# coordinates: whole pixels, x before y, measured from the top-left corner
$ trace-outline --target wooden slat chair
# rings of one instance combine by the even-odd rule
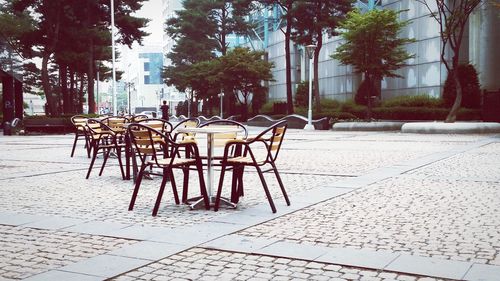
[[[167,121],[163,119],[153,118],[145,118],[147,119],[142,119],[135,123],[143,124],[160,132],[165,135],[170,137],[171,131],[172,133],[173,128],[172,124]],[[167,153],[167,158],[168,156],[168,151],[164,151],[158,150],[157,151],[158,154]],[[151,171],[147,173],[150,174],[163,175],[161,174],[154,173]],[[162,137],[159,135],[157,136],[153,136],[156,137],[160,141]],[[135,153],[133,157],[135,158]],[[135,160],[134,163],[135,165]]]
[[[142,120],[144,120],[150,118],[146,115],[142,114],[138,115],[136,115],[132,116],[131,121],[132,122],[136,123]]]
[[[103,162],[99,174],[101,176],[104,168],[111,152],[113,151],[116,153],[123,180],[125,176],[121,159],[121,151],[125,144],[118,142],[118,138],[119,134],[113,131],[111,128],[101,121],[97,119],[88,119],[86,125],[91,147],[93,154],[92,158],[87,174],[86,179],[90,178],[89,177],[95,161],[99,152],[102,152],[103,158]]]
[[[75,137],[71,153],[71,158],[72,156],[73,158],[75,149],[78,139],[82,139],[82,137],[85,141],[85,145],[84,148],[86,149],[88,158],[90,158],[91,148],[86,130],[86,124],[88,117],[80,115],[76,115],[71,117],[71,121],[75,128]]]
[[[275,213],[276,209],[263,174],[266,172],[273,171],[276,177],[283,195],[287,204],[290,205],[290,202],[281,179],[275,163],[281,147],[287,127],[287,121],[283,120],[267,128],[254,138],[249,138],[245,140],[234,140],[227,142],[224,151],[224,155],[221,164],[221,172],[214,210],[217,211],[219,206],[225,172],[228,167],[232,167],[240,172],[236,175],[242,182],[243,172],[243,167],[247,166],[251,166],[255,167],[257,171],[273,213]],[[231,156],[231,150],[236,146],[242,146],[243,151],[241,156]],[[260,147],[265,147],[265,155],[258,155],[255,148]],[[272,167],[264,172],[261,167],[268,164]],[[242,193],[242,185],[237,192],[237,197]]]
[[[129,210],[133,210],[137,196],[145,170],[149,167],[155,167],[163,169],[163,179],[156,200],[152,215],[156,216],[158,212],[165,186],[168,178],[170,178],[171,185],[173,190],[175,203],[179,205],[179,200],[173,172],[173,168],[184,169],[188,168],[193,165],[197,168],[200,184],[200,193],[204,200],[205,206],[208,211],[209,207],[209,201],[203,176],[203,168],[196,143],[192,140],[188,140],[178,143],[174,142],[169,136],[164,134],[157,130],[143,124],[133,123],[128,128],[128,132],[137,153],[141,160],[141,166],[129,206]],[[189,152],[190,157],[180,157],[178,150],[182,148]],[[157,151],[169,151],[169,153],[160,155]],[[184,187],[187,188],[186,181]]]
[[[192,133],[180,133],[175,131],[179,128],[193,128],[198,127],[200,123],[199,119],[195,118],[190,118],[182,121],[177,124],[173,127],[172,134],[172,139],[175,141],[180,141],[189,140],[187,139],[193,140],[196,134]]]

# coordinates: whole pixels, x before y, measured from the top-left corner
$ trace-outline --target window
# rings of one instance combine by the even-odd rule
[[[144,84],[150,84],[150,76],[149,75],[145,75],[144,78]]]
[[[144,71],[149,71],[150,70],[150,66],[149,62],[144,62]]]

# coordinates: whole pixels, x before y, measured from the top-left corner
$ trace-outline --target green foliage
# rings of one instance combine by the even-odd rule
[[[263,104],[261,108],[260,109],[260,113],[265,115],[269,115],[273,114],[273,106],[274,102],[268,102],[264,104]]]
[[[246,122],[247,114],[247,108],[250,96],[265,95],[268,89],[262,85],[264,81],[273,81],[271,69],[274,65],[267,61],[263,60],[263,52],[257,51],[252,51],[247,48],[241,48],[237,47],[227,52],[227,54],[217,59],[218,63],[217,65],[218,69],[217,74],[212,82],[215,84],[222,84],[225,89],[231,89],[239,102],[243,107],[242,117]]]
[[[436,108],[440,107],[444,104],[440,98],[431,97],[427,95],[418,95],[416,96],[397,96],[382,102],[382,107],[417,107]]]
[[[437,108],[415,107],[381,107],[373,109],[373,117],[377,119],[392,120],[443,120],[448,114],[449,110],[445,108]],[[481,114],[480,110],[466,109],[460,109],[458,112],[457,119],[462,120],[481,120]]]
[[[303,81],[299,83],[296,90],[295,99],[295,105],[298,106],[308,106],[309,85],[309,81]],[[313,95],[313,99],[314,101],[314,97]]]
[[[353,65],[356,72],[367,74],[376,79],[381,79],[384,77],[402,77],[394,72],[406,64],[407,60],[414,57],[406,52],[403,45],[415,41],[407,38],[399,38],[398,35],[401,31],[410,22],[398,20],[400,12],[392,10],[375,10],[362,14],[357,10],[348,13],[347,18],[340,26],[343,31],[340,36],[346,41],[338,47],[332,57],[338,60],[345,65]]]
[[[479,108],[481,100],[481,93],[480,86],[477,73],[473,65],[469,64],[463,64],[458,66],[458,73],[460,84],[462,88],[462,101],[461,106],[468,108]],[[449,107],[454,103],[456,96],[456,89],[455,82],[453,78],[453,74],[450,73],[447,77],[444,86],[443,92],[443,96],[444,104]]]
[[[367,79],[366,79],[361,82],[361,83],[355,95],[354,100],[357,104],[362,105],[367,105],[368,103],[368,98],[377,94],[373,91],[373,87]]]

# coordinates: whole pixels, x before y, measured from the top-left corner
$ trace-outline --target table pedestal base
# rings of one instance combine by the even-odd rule
[[[202,196],[198,196],[198,197],[191,198],[187,200],[187,202],[192,210],[195,209],[200,208],[204,208],[204,201]],[[237,208],[237,204],[233,203],[228,199],[224,197],[220,197],[220,206],[224,206],[233,209]],[[209,196],[209,204],[212,208],[215,204],[216,197],[214,196]]]

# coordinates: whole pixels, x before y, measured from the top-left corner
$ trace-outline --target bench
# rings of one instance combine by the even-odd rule
[[[24,128],[26,133],[32,132],[55,133],[61,133],[65,134],[69,132],[73,132],[74,129],[71,123],[67,123],[66,120],[60,119],[56,119],[45,118],[41,119],[25,119],[23,123],[24,123]]]

